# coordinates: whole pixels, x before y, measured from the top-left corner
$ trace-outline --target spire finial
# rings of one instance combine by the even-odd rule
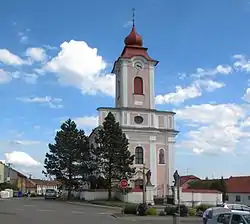
[[[132,8],[132,24],[134,28],[135,25],[135,8]]]

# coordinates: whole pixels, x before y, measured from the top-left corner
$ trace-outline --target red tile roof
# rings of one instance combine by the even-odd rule
[[[194,180],[199,180],[201,179],[193,175],[187,175],[185,176],[180,176],[180,184],[181,186],[187,182],[187,181]]]
[[[227,192],[230,193],[250,193],[250,176],[239,176],[237,177],[230,177],[230,178],[226,180],[227,186]]]
[[[207,189],[182,189],[182,192],[189,192],[192,193],[190,192],[195,193],[222,193],[220,191]]]
[[[53,180],[51,181],[47,180],[35,179],[31,179],[35,184],[45,186],[55,186],[61,184],[57,181]]]

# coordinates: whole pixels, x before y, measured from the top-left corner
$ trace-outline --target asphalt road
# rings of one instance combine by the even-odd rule
[[[103,208],[80,205],[69,204],[65,202],[53,201],[46,201],[42,199],[21,199],[1,200],[0,198],[0,223],[3,224],[14,223],[21,224],[33,223],[38,224],[72,224],[76,223],[107,224],[126,224],[131,222],[147,224],[151,223],[160,224],[164,223],[165,224],[172,223],[171,219],[167,220],[163,217],[145,218],[141,219],[141,217],[133,217],[115,218],[110,215],[116,213],[115,209]],[[200,221],[196,222],[190,220],[189,222],[180,222],[183,223],[197,224],[201,223]]]

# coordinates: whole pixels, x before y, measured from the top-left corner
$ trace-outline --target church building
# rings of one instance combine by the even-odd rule
[[[158,61],[150,57],[146,49],[143,45],[142,37],[137,33],[134,24],[131,31],[124,41],[125,45],[123,50],[118,58],[114,63],[112,72],[116,75],[115,86],[116,84],[115,107],[101,107],[97,109],[99,113],[99,125],[101,126],[105,118],[110,111],[114,114],[116,119],[120,124],[129,141],[129,149],[131,153],[135,155],[134,165],[136,168],[136,173],[129,183],[133,189],[139,189],[142,179],[142,168],[144,163],[147,169],[151,171],[151,183],[155,186],[154,195],[168,195],[171,191],[171,186],[173,185],[174,163],[174,157],[175,151],[174,147],[175,141],[175,136],[179,133],[175,129],[174,112],[168,111],[160,111],[155,109],[155,88],[154,84],[155,76],[155,71]]]

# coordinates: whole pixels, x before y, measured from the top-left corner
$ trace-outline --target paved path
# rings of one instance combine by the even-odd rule
[[[25,224],[29,223],[42,224],[72,224],[76,223],[107,224],[127,224],[133,222],[140,224],[147,224],[151,223],[158,224],[172,224],[172,219],[167,220],[162,217],[133,217],[115,218],[111,216],[113,213],[117,212],[116,209],[108,208],[104,208],[87,206],[76,204],[71,204],[63,202],[55,201],[36,200],[30,199],[14,199],[10,200],[0,200],[0,223]],[[197,224],[201,223],[199,220],[190,222],[181,222],[184,223],[188,223]]]
[[[0,223],[25,224],[29,223],[42,224],[58,224],[89,223],[101,223],[105,224],[112,223],[117,223],[115,218],[110,215],[114,212],[109,210],[100,208],[96,208],[81,206],[73,205],[62,202],[54,201],[37,200],[27,199],[22,199],[18,200],[0,200]]]

